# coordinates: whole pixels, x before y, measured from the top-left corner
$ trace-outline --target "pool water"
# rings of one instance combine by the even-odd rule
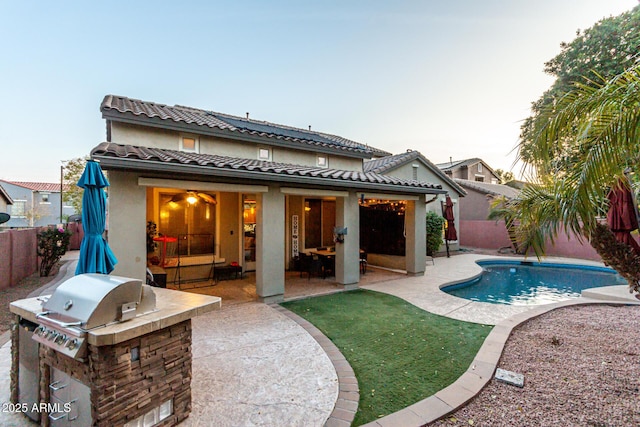
[[[551,303],[579,297],[582,290],[597,287],[626,284],[627,282],[612,269],[600,267],[564,264],[558,264],[517,261],[479,261],[478,264],[483,268],[483,272],[478,278],[462,283],[444,287],[442,290],[452,295],[474,301],[513,305],[537,305]]]

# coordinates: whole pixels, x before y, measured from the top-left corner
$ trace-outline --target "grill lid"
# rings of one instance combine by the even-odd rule
[[[142,291],[142,282],[136,279],[99,274],[90,273],[75,276],[67,280],[58,287],[43,306],[45,312],[51,312],[48,317],[53,318],[57,317],[60,321],[71,322],[78,321],[83,329],[90,329],[116,321],[126,320],[135,316],[136,308],[141,303]]]

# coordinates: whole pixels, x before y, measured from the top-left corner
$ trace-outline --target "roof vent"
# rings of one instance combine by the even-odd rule
[[[309,131],[311,131],[311,125],[308,126]]]
[[[249,112],[246,112],[246,118],[249,119]]]

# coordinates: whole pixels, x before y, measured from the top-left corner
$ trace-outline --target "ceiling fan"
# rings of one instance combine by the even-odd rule
[[[206,193],[193,191],[189,190],[189,191],[183,193],[179,193],[175,195],[171,198],[170,202],[179,203],[185,201],[191,205],[197,203],[198,201],[202,201],[208,204],[215,204],[217,203],[216,199],[212,196]]]

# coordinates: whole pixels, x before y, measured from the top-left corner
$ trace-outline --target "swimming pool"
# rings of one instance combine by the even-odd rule
[[[504,261],[488,260],[476,262],[483,268],[482,274],[478,277],[466,282],[443,287],[443,291],[456,296],[474,301],[513,305],[537,305],[551,303],[579,297],[582,290],[597,287],[626,284],[627,282],[612,269],[594,266],[567,264],[543,263],[523,261]]]

